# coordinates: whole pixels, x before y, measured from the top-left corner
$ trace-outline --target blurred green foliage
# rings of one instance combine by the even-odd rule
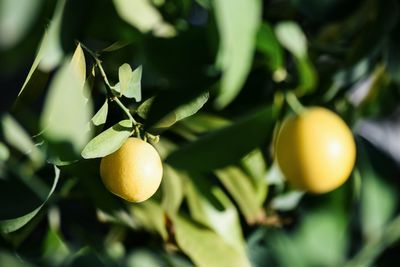
[[[0,182],[0,266],[94,266],[199,267],[330,266],[393,266],[400,261],[399,172],[400,156],[398,114],[400,95],[400,28],[398,0],[326,0],[322,1],[300,0],[93,0],[0,0]],[[307,106],[324,106],[337,112],[353,129],[357,142],[357,163],[351,177],[345,185],[325,195],[312,195],[289,188],[274,162],[273,151],[274,136],[281,120],[291,110],[284,98],[288,93]],[[99,179],[99,159],[117,150],[131,134],[145,138],[156,147],[164,161],[164,177],[158,193],[146,202],[134,204],[125,202],[107,191]],[[376,132],[366,131],[366,122],[375,125]]]

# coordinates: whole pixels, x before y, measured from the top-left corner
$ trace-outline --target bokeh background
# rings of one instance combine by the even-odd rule
[[[0,0],[0,266],[12,267],[27,266],[232,267],[297,266],[396,266],[400,264],[399,170],[400,158],[400,28],[398,0],[264,0]],[[291,110],[286,100],[289,94],[305,106],[322,106],[332,110],[342,117],[353,131],[357,142],[357,163],[348,181],[335,191],[321,195],[313,195],[295,190],[288,185],[274,162],[273,137],[280,122]],[[101,182],[98,171],[99,159],[82,159],[80,152],[89,140],[127,117],[113,101],[107,101],[107,89],[98,67],[100,59],[110,84],[119,82],[119,67],[126,62],[134,69],[143,67],[135,98],[122,96],[121,100],[152,135],[159,135],[161,141],[153,143],[164,160],[164,177],[157,194],[144,203],[130,204],[108,192]],[[62,72],[74,53],[85,82],[85,101],[81,102],[76,83]],[[56,118],[50,126],[44,125],[50,115]],[[96,120],[89,121],[100,109]]]

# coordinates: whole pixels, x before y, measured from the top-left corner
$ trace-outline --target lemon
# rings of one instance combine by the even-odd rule
[[[356,152],[355,142],[351,131],[342,119],[330,110],[320,107],[315,107],[304,110],[301,114],[290,116],[285,119],[278,133],[277,137],[275,150],[277,163],[289,183],[296,188],[314,193],[324,193],[335,189],[343,184],[349,177],[355,164]]]
[[[114,194],[130,202],[140,202],[144,201],[153,195],[157,190],[161,182],[163,173],[162,162],[158,153],[154,147],[141,139],[131,137],[115,152],[103,158],[100,165],[100,174],[105,187]]]

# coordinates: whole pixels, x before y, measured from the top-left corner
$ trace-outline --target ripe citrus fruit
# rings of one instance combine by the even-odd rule
[[[162,162],[158,153],[153,146],[138,138],[131,137],[115,152],[103,158],[100,165],[100,175],[105,186],[109,191],[130,202],[141,202],[147,199],[153,195],[160,185],[163,173]]]
[[[290,184],[296,188],[314,193],[324,193],[335,189],[344,183],[350,175],[355,163],[356,153],[356,148],[354,139],[351,131],[340,117],[327,109],[319,107],[313,107],[306,110],[298,115],[289,116],[283,123],[278,133],[276,143],[276,160],[282,172]]]

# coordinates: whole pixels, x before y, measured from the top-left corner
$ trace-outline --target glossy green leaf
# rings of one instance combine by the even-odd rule
[[[121,18],[144,33],[153,32],[156,36],[163,37],[171,37],[176,35],[175,29],[168,23],[163,20],[162,16],[157,9],[153,6],[149,0],[115,0],[113,1],[117,11]]]
[[[85,97],[84,92],[87,88],[82,86],[82,76],[81,69],[77,68],[76,60],[70,62],[66,62],[56,74],[51,83],[49,89],[44,105],[43,111],[41,116],[40,125],[46,139],[54,143],[70,144],[74,152],[78,154],[87,143],[91,137],[91,133],[87,128],[88,123],[92,117],[92,102]]]
[[[245,254],[243,254],[228,244],[218,235],[214,232],[183,217],[177,215],[173,221],[175,228],[176,236],[175,236],[177,243],[180,248],[193,262],[197,267],[218,267],[222,266],[241,267],[251,267],[250,263]]]
[[[105,124],[107,118],[108,112],[108,101],[106,100],[102,106],[98,111],[93,117],[91,120],[94,125],[96,126],[100,126],[104,124]]]
[[[261,144],[269,141],[269,137],[273,130],[273,124],[276,113],[274,109],[270,107],[266,107],[236,122],[231,125],[212,132],[199,138],[195,141],[187,144],[169,155],[166,162],[176,167],[184,169],[197,170],[205,171],[223,167],[230,164],[235,163],[241,158]]]
[[[3,217],[0,221],[0,232],[3,233],[9,233],[15,231],[19,229],[28,223],[41,209],[46,203],[53,193],[54,192],[58,182],[60,174],[60,170],[56,167],[54,167],[55,171],[55,173],[53,183],[51,188],[47,195],[47,196],[42,204],[33,210],[19,217],[13,218],[3,219]]]
[[[34,143],[33,141],[26,131],[18,123],[14,118],[9,115],[4,115],[2,119],[3,134],[6,142],[12,146],[28,156],[37,167],[44,163],[44,157],[42,153]]]
[[[218,54],[217,65],[223,72],[220,91],[215,103],[216,107],[222,108],[229,104],[237,95],[241,89],[251,68],[257,33],[261,22],[261,1],[257,0],[215,0],[213,4],[215,14],[220,36],[220,42]]]
[[[111,127],[101,133],[95,137],[86,145],[81,154],[83,158],[87,159],[94,158],[103,157],[108,155],[114,152],[120,148],[124,142],[128,139],[132,132],[133,128],[132,122],[129,120],[123,120]]]
[[[283,21],[285,22],[280,22],[276,25],[275,30],[276,35],[280,43],[289,51],[298,58],[303,58],[307,56],[307,40],[302,30],[299,25],[295,22],[291,21]]]

